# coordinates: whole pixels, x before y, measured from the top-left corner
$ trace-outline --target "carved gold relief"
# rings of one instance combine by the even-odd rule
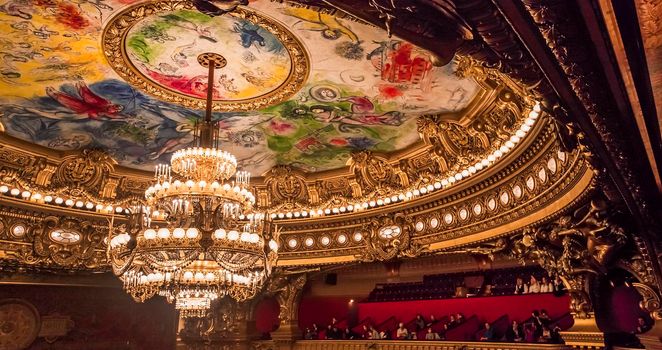
[[[364,261],[385,261],[400,257],[415,257],[423,253],[426,248],[412,241],[414,226],[411,218],[401,213],[396,213],[392,215],[386,215],[373,219],[365,228],[367,234],[364,240],[364,251],[356,256],[357,260]]]

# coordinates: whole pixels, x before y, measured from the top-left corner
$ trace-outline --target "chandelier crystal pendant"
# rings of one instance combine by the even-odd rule
[[[203,317],[214,300],[226,296],[242,301],[252,298],[260,291],[269,277],[277,259],[278,230],[263,213],[254,212],[255,196],[249,191],[250,177],[249,172],[237,171],[237,159],[231,154],[219,149],[218,125],[212,121],[212,89],[215,69],[225,67],[226,61],[220,54],[206,53],[198,57],[199,64],[209,68],[206,119],[196,125],[194,146],[176,151],[172,156],[170,165],[156,165],[153,185],[145,191],[146,205],[136,204],[129,210],[127,223],[119,229],[121,233],[111,238],[107,253],[114,272],[123,282],[125,290],[137,301],[142,302],[158,294],[175,304],[182,317]]]

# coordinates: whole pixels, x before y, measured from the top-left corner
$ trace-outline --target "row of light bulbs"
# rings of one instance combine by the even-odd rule
[[[536,102],[532,109],[517,131],[501,147],[490,154],[480,161],[453,175],[436,181],[421,187],[404,191],[399,194],[368,201],[338,207],[305,211],[271,213],[271,219],[293,219],[331,215],[355,212],[408,200],[417,197],[431,193],[441,189],[449,188],[457,182],[467,178],[480,171],[487,168],[512,150],[525,137],[535,124],[542,110],[540,102]]]
[[[37,192],[33,192],[26,190],[21,190],[15,187],[10,189],[7,185],[0,185],[0,193],[6,195],[13,197],[20,198],[27,201],[36,203],[70,207],[85,210],[93,210],[100,213],[122,213],[125,209],[120,206],[115,206],[98,203],[94,203],[90,201],[75,200],[70,198],[66,199],[58,196],[46,195]]]

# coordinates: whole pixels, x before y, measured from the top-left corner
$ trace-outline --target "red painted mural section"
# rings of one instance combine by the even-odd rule
[[[0,287],[0,298],[15,298],[22,299],[34,305],[41,317],[49,315],[69,316],[73,322],[73,327],[66,336],[47,341],[39,336],[29,349],[63,349],[72,350],[95,349],[174,349],[176,338],[177,314],[173,307],[162,298],[154,298],[145,303],[135,303],[121,288],[70,287],[5,285]]]

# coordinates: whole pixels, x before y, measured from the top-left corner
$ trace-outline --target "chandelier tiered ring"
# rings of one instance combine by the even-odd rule
[[[212,121],[212,89],[214,70],[225,66],[225,59],[220,55],[209,53],[199,56],[199,63],[209,68],[207,103],[205,121],[196,125],[194,146],[176,151],[172,156],[170,165],[156,165],[154,183],[145,191],[145,202],[132,207],[128,216],[128,223],[120,227],[120,233],[111,238],[108,253],[114,272],[123,282],[125,290],[136,300],[142,302],[158,294],[173,302],[183,317],[204,316],[212,301],[225,296],[241,301],[253,298],[265,284],[277,259],[277,229],[263,214],[254,211],[255,198],[249,189],[250,173],[237,170],[237,159],[231,154],[219,149],[218,125]]]

